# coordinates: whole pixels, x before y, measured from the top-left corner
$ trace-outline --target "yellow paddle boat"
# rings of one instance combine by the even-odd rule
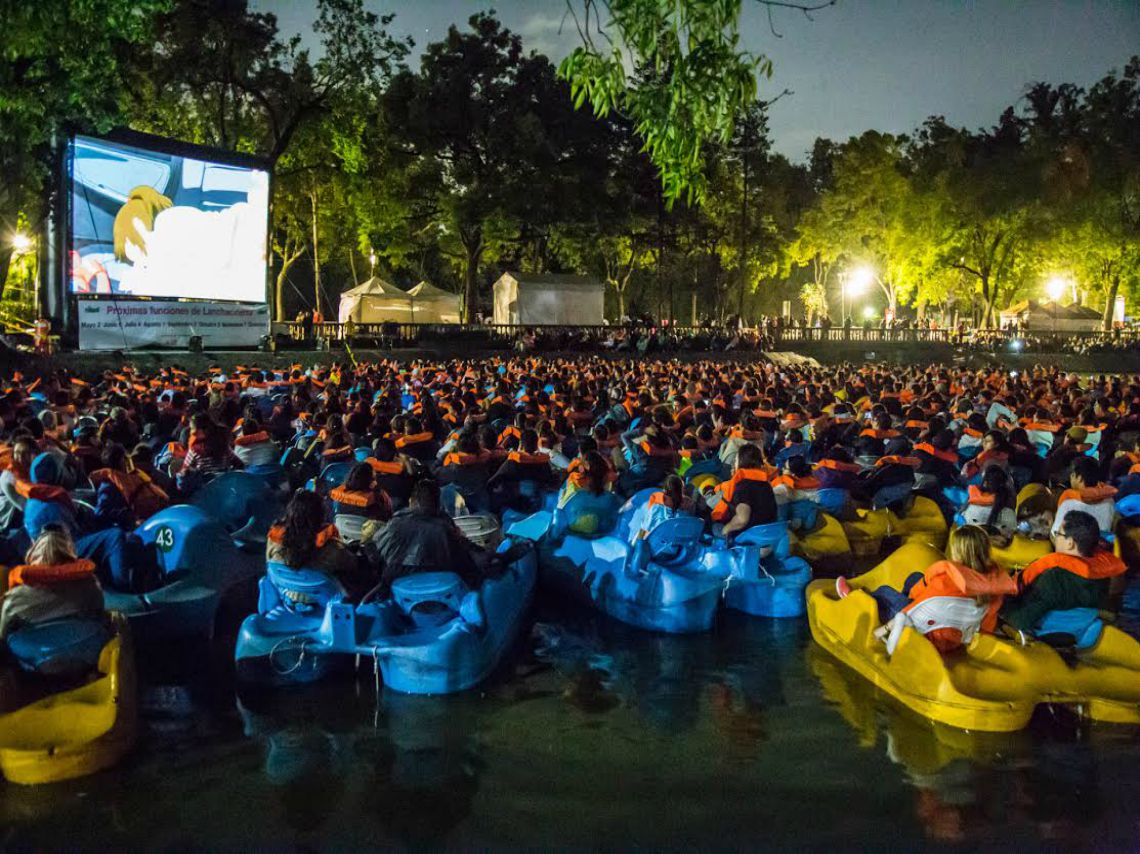
[[[843,525],[833,516],[823,512],[819,512],[814,530],[808,531],[791,531],[792,549],[793,553],[803,558],[815,567],[830,560],[849,560],[853,551]]]
[[[1095,646],[1079,654],[1077,663],[1071,667],[1054,648],[1037,641],[1024,646],[995,636],[978,633],[964,650],[945,657],[914,628],[905,628],[893,655],[888,656],[885,646],[872,635],[879,624],[878,606],[868,592],[885,585],[900,589],[909,573],[923,570],[942,559],[941,553],[924,543],[905,544],[871,572],[851,580],[852,594],[840,600],[831,581],[812,581],[806,592],[809,624],[816,643],[901,704],[934,721],[969,730],[1011,732],[1025,728],[1037,704],[1047,703],[1076,705],[1092,720],[1140,725],[1140,642],[1108,625]]]
[[[126,619],[114,614],[115,633],[102,649],[94,677],[81,686],[45,697],[0,714],[0,772],[10,783],[35,784],[62,781],[91,774],[115,765],[134,743],[137,725],[137,704],[135,662]]]

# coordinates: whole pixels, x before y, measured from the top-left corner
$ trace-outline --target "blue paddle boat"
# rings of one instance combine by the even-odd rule
[[[235,470],[222,473],[205,484],[195,492],[189,503],[217,520],[235,542],[241,545],[264,546],[269,529],[282,508],[278,492],[264,477],[250,471]]]
[[[177,505],[161,511],[142,524],[136,532],[144,543],[155,546],[164,583],[157,589],[142,594],[126,593],[105,589],[104,596],[107,610],[120,612],[127,617],[136,635],[143,637],[163,637],[212,636],[216,613],[223,598],[238,586],[251,581],[264,570],[263,558],[243,553],[219,521],[200,508],[188,505]]]
[[[347,601],[343,588],[325,573],[270,563],[261,584],[258,612],[246,618],[241,627],[235,651],[238,677],[241,681],[274,685],[302,684],[318,680],[339,664],[351,663],[353,657],[370,662],[387,687],[402,693],[441,694],[465,690],[478,684],[494,670],[517,635],[533,595],[537,569],[533,550],[528,550],[501,575],[486,579],[478,590],[470,590],[456,574],[448,572],[421,573],[395,580],[389,597],[377,600],[368,593],[359,604]],[[501,554],[510,549],[511,541],[503,541],[498,550]]]

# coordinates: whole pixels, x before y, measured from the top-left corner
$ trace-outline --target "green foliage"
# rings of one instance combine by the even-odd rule
[[[771,77],[772,61],[739,48],[740,0],[695,0],[668,2],[657,0],[607,0],[603,4],[585,0],[582,20],[576,22],[583,41],[559,66],[559,75],[570,82],[575,109],[589,103],[595,116],[604,117],[615,111],[629,117],[652,162],[658,167],[667,206],[684,196],[690,203],[704,198],[706,150],[710,142],[728,142],[737,113],[756,99],[758,74]],[[608,20],[602,23],[603,8]]]

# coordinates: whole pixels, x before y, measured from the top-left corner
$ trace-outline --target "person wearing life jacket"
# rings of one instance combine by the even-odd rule
[[[24,433],[12,443],[10,464],[0,475],[0,530],[7,531],[11,526],[18,525],[27,500],[18,488],[19,482],[29,482],[31,465],[38,453],[31,437]],[[19,556],[0,555],[0,563],[10,563]]]
[[[902,434],[891,426],[892,420],[890,414],[885,411],[880,411],[873,417],[871,425],[860,431],[855,439],[854,446],[857,454],[861,456],[880,457],[886,453],[886,443],[890,440],[899,438]]]
[[[425,429],[420,419],[416,417],[409,417],[405,423],[403,435],[399,436],[395,439],[395,447],[400,453],[417,460],[426,465],[432,461],[438,449],[438,445],[432,432]]]
[[[781,469],[788,460],[794,457],[801,457],[806,460],[812,449],[812,443],[806,440],[804,430],[793,428],[785,431],[783,447],[779,448],[772,460],[772,464]]]
[[[1056,516],[1052,529],[1054,536],[1060,530],[1067,513],[1075,509],[1081,509],[1093,516],[1097,520],[1101,534],[1111,534],[1115,520],[1115,504],[1116,488],[1101,480],[1099,465],[1094,458],[1081,456],[1073,461],[1070,476],[1069,488],[1062,492],[1058,499]],[[1084,507],[1075,508],[1071,502],[1077,502]]]
[[[803,456],[796,455],[786,460],[781,473],[770,481],[778,504],[800,501],[817,501],[821,482]]]
[[[1109,465],[1107,481],[1120,488],[1129,475],[1140,474],[1140,432],[1136,432],[1128,443],[1121,442],[1116,451],[1114,456]],[[1127,493],[1134,493],[1140,490],[1133,486]],[[1121,489],[1122,494],[1126,491]]]
[[[24,526],[29,538],[34,542],[48,525],[56,524],[65,529],[74,541],[78,556],[94,561],[99,579],[106,585],[119,592],[147,592],[159,582],[159,571],[153,550],[143,545],[137,536],[114,526],[88,533],[81,523],[75,505],[66,490],[59,484],[62,474],[57,458],[48,453],[40,453],[30,466],[30,482],[20,482],[18,489],[25,498]]]
[[[969,486],[967,502],[960,510],[956,523],[960,525],[978,525],[1007,540],[1012,536],[1017,526],[1017,517],[1015,508],[1016,498],[1009,475],[999,466],[989,466],[984,470],[980,484]]]
[[[519,449],[511,452],[487,482],[487,488],[490,493],[493,511],[499,512],[507,507],[526,512],[537,508],[540,502],[538,494],[540,490],[552,489],[558,483],[548,455],[539,452],[537,432],[529,428],[522,432]]]
[[[1054,537],[1054,553],[1038,559],[1023,569],[1018,576],[1019,595],[1006,603],[1001,612],[1001,619],[1012,628],[1026,634],[1031,632],[1049,612],[1079,608],[1108,609],[1115,588],[1122,587],[1127,566],[1110,551],[1101,547],[1101,533],[1097,520],[1088,513],[1075,510],[1066,514]]]
[[[1061,443],[1053,446],[1045,458],[1045,466],[1048,479],[1050,483],[1060,484],[1068,481],[1072,467],[1075,461],[1086,455],[1091,447],[1087,441],[1087,432],[1083,427],[1075,426],[1068,429],[1065,433]]]
[[[649,496],[641,523],[636,531],[631,530],[631,539],[635,541],[644,538],[660,524],[679,515],[694,515],[694,505],[691,499],[685,495],[683,481],[677,475],[669,475],[665,480],[661,489]]]
[[[888,652],[895,647],[889,640],[893,634],[895,643],[904,625],[910,625],[922,634],[943,654],[958,648],[978,631],[993,633],[998,629],[998,614],[1005,596],[1016,593],[1018,588],[1014,579],[992,564],[990,539],[985,530],[977,526],[969,525],[954,530],[949,541],[946,559],[908,576],[901,591],[885,586],[869,592],[878,605],[881,624],[874,635],[888,644]],[[954,600],[970,600],[987,608],[964,626],[954,610]],[[851,589],[845,577],[841,575],[836,581],[837,592],[841,599],[850,594]],[[908,618],[920,603],[927,603],[919,620]],[[946,613],[941,620],[939,612],[943,608]]]
[[[234,440],[234,453],[247,469],[256,466],[263,466],[277,464],[280,454],[276,445],[267,431],[263,430],[258,419],[251,417],[246,417],[242,421],[239,435]]]
[[[436,473],[437,480],[444,486],[450,486],[461,495],[468,509],[473,512],[480,512],[488,508],[489,504],[487,485],[492,473],[491,454],[482,448],[474,429],[461,433],[452,451],[445,455]]]
[[[983,438],[988,426],[983,415],[973,412],[968,415],[962,429],[958,442],[958,452],[960,461],[964,463],[980,453],[982,449]]]
[[[942,429],[928,441],[921,441],[914,446],[912,453],[920,462],[918,472],[937,478],[941,487],[956,485],[961,482],[958,461],[958,455],[954,448],[955,435],[950,429]]]
[[[96,490],[95,522],[98,527],[117,526],[129,531],[133,530],[141,523],[170,504],[169,496],[143,472],[135,470],[125,449],[116,443],[110,443],[104,449],[102,457],[104,467],[91,473],[90,478]]]
[[[329,497],[333,502],[333,511],[337,516],[342,514],[361,516],[379,521],[386,521],[392,516],[392,502],[387,493],[375,483],[375,475],[372,468],[365,461],[353,465],[346,476],[344,482],[330,491]]]
[[[962,476],[967,483],[976,483],[980,482],[982,472],[987,467],[995,465],[1008,470],[1010,456],[1012,452],[1005,434],[999,430],[989,430],[983,435],[980,451],[963,465]]]
[[[407,508],[396,513],[372,541],[382,569],[381,592],[387,592],[394,580],[407,575],[428,572],[454,572],[472,589],[479,589],[483,576],[475,559],[483,550],[462,535],[451,518],[441,510],[439,485],[433,480],[426,478],[415,483]]]
[[[761,451],[757,446],[748,444],[741,447],[738,452],[733,477],[715,487],[713,494],[717,501],[710,514],[711,521],[722,524],[722,535],[728,537],[754,526],[774,522],[778,520],[778,508]]]
[[[905,439],[900,438],[895,444],[899,453],[883,455],[876,460],[874,467],[862,473],[852,491],[855,496],[870,503],[875,507],[889,506],[898,507],[908,498],[915,485],[915,474],[921,464],[920,460],[912,455]]]
[[[621,439],[625,452],[622,460],[628,463],[628,468],[621,472],[617,485],[617,491],[628,498],[641,489],[661,484],[665,477],[675,470],[679,458],[661,422],[655,417],[650,423],[622,434]]]
[[[389,495],[395,510],[399,510],[406,505],[417,477],[416,472],[416,463],[402,453],[398,453],[392,440],[381,437],[373,441],[373,455],[364,461],[373,469],[377,485]]]
[[[858,476],[861,471],[861,467],[853,462],[847,450],[839,445],[828,450],[825,456],[814,466],[814,475],[819,482],[821,489],[841,489],[849,492],[858,482]]]
[[[0,594],[0,642],[20,629],[64,619],[106,619],[103,591],[96,577],[94,562],[77,557],[74,542],[66,530],[60,524],[47,525],[27,553],[22,564],[7,571],[6,593]]]
[[[299,488],[293,495],[285,509],[283,516],[269,529],[266,546],[266,561],[283,564],[294,569],[307,569],[321,572],[338,581],[352,594],[360,594],[367,591],[375,582],[375,575],[367,571],[341,541],[335,525],[326,522],[323,500],[317,493]]]

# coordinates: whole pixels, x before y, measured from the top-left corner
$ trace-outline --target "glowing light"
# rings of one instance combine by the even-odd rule
[[[12,237],[11,244],[16,254],[23,254],[31,251],[33,244],[32,238],[28,235],[21,232],[16,232]]]
[[[1045,287],[1046,291],[1053,302],[1057,302],[1065,292],[1071,285],[1070,281],[1062,276],[1053,276],[1047,280]]]
[[[1023,347],[1023,341],[1020,339],[1014,339],[1010,341],[1009,347],[1012,351],[1017,352],[1021,351]],[[1010,373],[1012,377],[1017,377],[1017,372],[1015,371]]]
[[[857,296],[865,292],[875,279],[875,273],[873,269],[868,266],[860,266],[851,271],[848,276],[847,285],[847,292],[852,296]]]
[[[862,313],[865,319],[872,319],[875,315],[875,309],[871,306],[865,306]]]

